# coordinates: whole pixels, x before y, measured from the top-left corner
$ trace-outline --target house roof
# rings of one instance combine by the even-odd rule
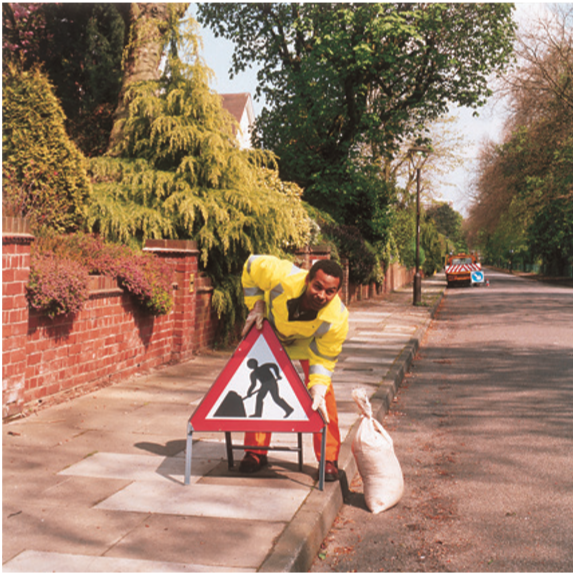
[[[250,98],[250,93],[235,93],[233,94],[220,94],[223,101],[223,107],[231,113],[238,123],[240,123],[243,115],[247,107],[248,102]]]

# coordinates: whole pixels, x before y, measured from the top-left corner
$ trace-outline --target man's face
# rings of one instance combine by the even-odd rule
[[[318,311],[327,305],[336,295],[340,287],[340,279],[323,273],[325,271],[318,269],[315,276],[311,281],[307,275],[306,282],[306,289],[302,301],[302,307],[307,310],[311,310]]]

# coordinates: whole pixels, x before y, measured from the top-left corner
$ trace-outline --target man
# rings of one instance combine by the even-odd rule
[[[325,467],[325,481],[338,481],[338,456],[340,448],[340,436],[336,404],[331,379],[339,355],[348,332],[348,312],[338,295],[343,280],[343,272],[340,266],[331,260],[318,260],[309,271],[301,270],[290,262],[273,256],[253,255],[245,263],[242,278],[246,305],[250,311],[243,332],[243,337],[254,324],[261,330],[265,316],[273,326],[291,360],[300,360],[305,376],[305,381],[313,401],[312,408],[321,412],[327,424]],[[257,471],[268,464],[266,449],[256,450],[247,450],[240,467],[240,472],[251,473]],[[266,447],[270,445],[271,433],[245,433],[245,445]],[[314,434],[314,446],[316,457],[320,461],[321,447],[321,434]]]

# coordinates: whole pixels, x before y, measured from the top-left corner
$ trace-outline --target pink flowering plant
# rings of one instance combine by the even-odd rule
[[[38,239],[32,253],[30,281],[28,287],[28,297],[31,307],[40,310],[50,317],[68,313],[76,313],[81,310],[88,296],[88,283],[90,275],[103,275],[117,280],[119,286],[131,294],[138,303],[153,315],[166,315],[171,309],[173,304],[172,297],[172,271],[169,265],[152,254],[135,250],[127,246],[108,243],[96,236],[84,234],[75,234],[66,236],[50,235]]]
[[[55,257],[53,253],[38,254],[34,259],[28,286],[28,298],[32,308],[40,311],[52,319],[57,315],[78,313],[89,296],[88,284],[89,280],[89,275],[85,267],[77,262],[70,260],[62,260]]]

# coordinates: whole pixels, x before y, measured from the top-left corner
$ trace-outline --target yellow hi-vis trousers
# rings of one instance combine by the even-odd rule
[[[325,456],[325,461],[337,461],[340,449],[340,432],[338,424],[338,415],[333,387],[331,383],[328,387],[325,398],[326,406],[330,422],[327,426],[327,430]],[[267,447],[270,445],[272,433],[264,432],[245,432],[244,445]],[[320,461],[322,433],[315,433],[313,437],[314,449],[317,461]],[[305,384],[308,384],[309,372],[309,360],[300,360],[305,376]],[[267,454],[266,450],[253,450],[248,451],[259,454]]]

